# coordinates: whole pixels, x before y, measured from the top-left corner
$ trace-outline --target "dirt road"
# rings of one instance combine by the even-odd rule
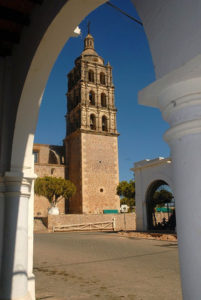
[[[36,278],[36,295],[37,299],[83,299],[92,300],[96,299],[107,300],[123,299],[138,300],[182,300],[181,293],[178,262],[178,251],[176,242],[170,242],[121,237],[113,233],[69,233],[35,234],[34,271]]]

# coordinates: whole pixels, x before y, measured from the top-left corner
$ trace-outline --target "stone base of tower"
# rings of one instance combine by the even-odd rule
[[[102,133],[98,134],[91,131],[79,131],[66,138],[67,155],[69,154],[70,160],[68,161],[69,179],[74,182],[77,188],[76,195],[70,200],[69,207],[69,213],[73,213],[96,214],[103,213],[104,210],[120,210],[120,200],[116,193],[116,188],[119,182],[118,157],[118,153],[117,134]]]
[[[116,194],[116,189],[119,182],[118,161],[118,153],[117,136],[102,134],[82,133],[82,172],[83,176],[82,185],[82,192],[83,196],[82,201],[83,213],[103,213],[103,210],[112,210],[114,209],[119,210],[120,206],[120,202],[119,198]]]
[[[83,212],[82,209],[82,148],[82,141],[80,132],[79,130],[73,133],[65,139],[66,161],[66,168],[67,172],[66,177],[74,183],[76,187],[76,191],[75,195],[69,200],[68,210],[67,208],[68,213],[74,213],[79,214]]]

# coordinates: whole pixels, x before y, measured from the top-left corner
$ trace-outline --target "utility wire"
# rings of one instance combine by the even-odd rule
[[[106,4],[117,10],[132,20],[137,23],[141,25],[142,27],[143,25],[143,23],[137,19],[131,16],[121,9],[108,1],[107,3],[106,1]]]

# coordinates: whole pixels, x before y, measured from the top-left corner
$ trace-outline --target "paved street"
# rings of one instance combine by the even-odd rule
[[[80,233],[35,234],[34,253],[34,272],[36,276],[36,295],[37,299],[83,299],[92,300],[96,299],[107,300],[123,299],[138,300],[182,300],[181,293],[178,262],[178,251],[176,242],[169,242],[121,237],[113,233],[89,233],[84,232]]]

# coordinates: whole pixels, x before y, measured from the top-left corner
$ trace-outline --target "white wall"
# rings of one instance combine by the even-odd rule
[[[170,158],[163,159],[165,158],[159,158],[152,160],[145,160],[135,163],[133,170],[135,174],[136,204],[136,227],[137,231],[148,231],[147,220],[147,207],[146,198],[149,188],[153,182],[160,180],[165,181],[173,190],[172,173],[172,167]]]
[[[156,73],[156,77],[159,78],[172,71],[184,65],[188,61],[192,59],[201,53],[201,17],[200,19],[201,4],[201,0],[170,0],[166,1],[156,0],[153,1],[149,0],[132,0],[143,22],[146,33],[148,38]]]

